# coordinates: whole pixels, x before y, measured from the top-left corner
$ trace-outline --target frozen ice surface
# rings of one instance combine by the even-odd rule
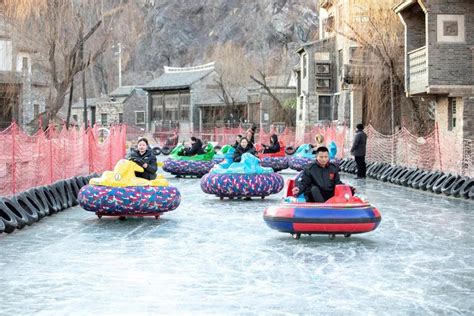
[[[249,201],[223,200],[201,193],[198,179],[169,179],[182,192],[182,202],[178,210],[165,214],[158,222],[154,218],[119,220],[115,218],[98,218],[78,207],[66,210],[10,235],[0,235],[0,257],[1,315],[37,315],[169,314],[348,314],[375,315],[474,314],[474,203],[421,192],[370,180],[356,180],[343,175],[343,180],[356,185],[360,193],[382,212],[382,223],[376,231],[346,239],[341,236],[332,241],[326,236],[303,236],[298,240],[268,228],[261,217],[266,206],[279,202],[281,195]]]

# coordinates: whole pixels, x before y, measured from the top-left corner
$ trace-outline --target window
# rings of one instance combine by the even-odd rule
[[[339,101],[340,97],[339,95],[335,95],[334,98],[333,111],[332,116],[333,120],[338,120],[338,113]]]
[[[331,106],[330,101],[331,103],[331,97],[329,96],[319,96],[319,120],[331,120]]]
[[[299,108],[300,112],[299,110],[298,120],[301,121],[303,120],[303,110],[304,98],[302,95],[300,98],[300,104]]]
[[[189,105],[190,103],[190,95],[180,95],[180,104],[185,105]]]
[[[39,116],[39,112],[40,110],[39,104],[34,104],[34,116],[35,118]]]
[[[22,60],[22,71],[28,71],[29,69],[29,61],[28,57],[23,57]]]
[[[107,114],[105,113],[101,113],[101,125],[105,126],[106,124],[107,126]]]
[[[77,114],[73,114],[75,115],[72,115],[73,120],[76,122],[78,122],[78,118]]]
[[[0,71],[11,71],[12,69],[12,53],[13,55],[12,41],[3,39],[0,39]]]
[[[316,88],[319,90],[330,90],[331,88],[331,81],[330,79],[322,78],[317,78],[316,81]]]
[[[330,75],[330,64],[324,63],[319,63],[317,64],[316,65],[316,73],[317,75],[321,75],[325,76]]]
[[[91,106],[91,126],[94,126],[96,123],[96,108],[95,106]]]
[[[189,119],[189,106],[181,106],[180,113],[180,120],[183,121],[188,121]]]
[[[123,122],[123,113],[119,113],[118,116],[119,114],[119,124],[122,124]]]
[[[448,109],[448,130],[451,131],[454,129],[452,128],[456,128],[456,98],[449,98]]]
[[[145,123],[145,112],[143,111],[139,111],[135,112],[135,124],[138,125],[144,125]]]
[[[302,71],[303,71],[302,77],[303,79],[306,78],[307,70],[307,55],[305,54],[303,54],[303,67]]]

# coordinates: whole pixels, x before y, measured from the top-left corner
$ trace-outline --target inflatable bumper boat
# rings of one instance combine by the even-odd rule
[[[210,170],[216,163],[213,159],[215,152],[212,144],[208,144],[205,149],[205,153],[200,155],[189,156],[185,156],[181,155],[184,149],[184,145],[179,145],[173,149],[170,155],[170,158],[164,161],[163,170],[177,176],[195,176],[200,177],[209,172]]]
[[[153,216],[158,219],[162,213],[176,209],[180,203],[180,193],[177,188],[170,186],[166,180],[160,174],[156,180],[148,180],[135,177],[135,171],[139,172],[143,172],[143,168],[131,161],[123,159],[118,162],[113,171],[105,171],[100,178],[92,178],[87,185],[81,188],[78,195],[78,199],[79,205],[87,211],[93,212],[100,218],[103,216]]]
[[[312,203],[302,202],[300,198],[290,197],[292,189],[294,185],[294,180],[287,180],[286,195],[285,201],[278,205],[267,207],[264,212],[263,219],[270,228],[283,232],[290,233],[295,239],[299,239],[302,234],[328,234],[330,239],[334,239],[336,234],[340,234],[349,237],[353,234],[365,233],[375,230],[378,226],[381,220],[381,213],[374,207],[357,197],[352,195],[350,186],[346,185],[337,185],[335,191],[335,196],[324,203]]]
[[[258,158],[248,153],[242,155],[242,161],[229,164],[227,160],[213,167],[210,173],[206,174],[201,180],[201,187],[202,191],[209,194],[213,194],[223,199],[224,197],[233,198],[246,197],[244,198],[255,197],[259,197],[263,198],[269,195],[277,193],[283,189],[284,181],[282,177],[274,172],[271,168],[260,167]]]

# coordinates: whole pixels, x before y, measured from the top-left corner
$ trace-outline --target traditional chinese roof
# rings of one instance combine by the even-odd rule
[[[188,88],[194,83],[202,79],[214,71],[215,72],[214,63],[210,63],[208,64],[191,67],[164,67],[165,72],[158,78],[141,87],[142,89],[147,90],[168,90],[177,89]]]

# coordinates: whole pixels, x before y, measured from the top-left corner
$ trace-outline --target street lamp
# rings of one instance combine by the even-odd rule
[[[119,74],[119,87],[123,86],[122,85],[122,64],[121,60],[122,52],[122,44],[120,43],[117,44],[118,50],[118,52],[115,52],[114,55],[117,56],[118,56],[118,60]],[[114,48],[117,46],[113,45],[112,48]]]

